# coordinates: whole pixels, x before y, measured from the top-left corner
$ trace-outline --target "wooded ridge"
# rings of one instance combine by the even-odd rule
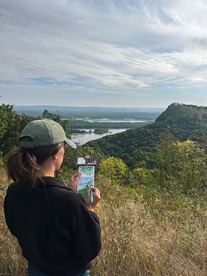
[[[93,147],[95,151],[99,151],[108,156],[114,156],[123,159],[129,167],[133,167],[134,164],[133,159],[135,154],[137,154],[137,149],[148,152],[152,152],[161,134],[167,133],[171,134],[182,142],[188,139],[202,143],[207,142],[207,107],[198,106],[173,103],[155,120],[155,122],[139,128],[127,130],[127,131],[98,139],[87,143],[87,146]]]

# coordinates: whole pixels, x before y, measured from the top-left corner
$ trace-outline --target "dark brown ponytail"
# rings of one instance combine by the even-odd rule
[[[27,179],[27,180],[32,186],[36,185],[37,181],[42,178],[41,177],[39,166],[40,165],[51,156],[56,154],[60,149],[63,143],[59,143],[61,144],[51,145],[52,146],[39,147],[31,149],[16,148],[14,149],[8,154],[7,159],[7,171],[8,177],[12,179],[14,182],[18,181],[22,179]]]

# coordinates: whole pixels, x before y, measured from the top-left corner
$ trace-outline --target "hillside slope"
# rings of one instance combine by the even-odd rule
[[[133,161],[132,162],[133,154],[138,150],[152,152],[159,138],[161,133],[170,133],[175,137],[183,141],[189,138],[200,141],[207,140],[207,107],[200,107],[192,105],[188,105],[173,103],[158,117],[154,123],[139,128],[128,130],[124,132],[88,142],[87,145],[88,145],[94,148],[96,152],[102,151],[106,156],[115,156],[122,159],[130,166],[132,165]]]

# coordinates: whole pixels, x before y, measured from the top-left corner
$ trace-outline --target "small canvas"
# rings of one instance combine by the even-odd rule
[[[86,197],[87,191],[91,189],[91,187],[94,187],[94,182],[95,170],[95,166],[91,165],[88,166],[86,165],[83,166],[79,165],[79,172],[81,172],[81,176],[78,183],[78,192],[82,194],[85,198]]]

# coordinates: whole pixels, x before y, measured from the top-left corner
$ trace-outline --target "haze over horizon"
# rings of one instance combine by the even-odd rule
[[[207,86],[207,2],[203,0],[174,0],[170,2],[165,0],[128,0],[124,1],[112,0],[42,0],[17,0],[0,0],[0,33],[1,37],[0,52],[1,63],[0,68],[0,103],[19,105],[93,106],[98,107],[150,107],[165,108],[173,102],[203,106],[207,106],[206,90]]]

